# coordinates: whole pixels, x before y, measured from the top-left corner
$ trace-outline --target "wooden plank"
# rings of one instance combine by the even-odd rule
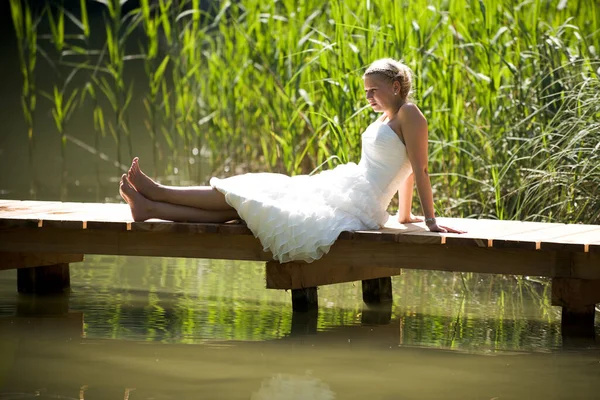
[[[3,229],[27,228],[37,228],[39,224],[39,219],[18,219],[8,218],[4,219],[0,218],[0,230]]]
[[[561,306],[575,309],[600,303],[600,280],[590,280],[566,278],[552,278],[552,291],[551,304],[554,306]]]
[[[33,214],[31,213],[19,215],[15,215],[8,213],[0,213],[0,228],[21,227],[32,227],[35,223],[39,227],[45,228],[64,229],[94,229],[117,230],[126,230],[128,220],[132,221],[128,205],[108,204],[80,203],[57,203],[58,205]]]
[[[251,235],[253,234],[246,224],[236,223],[226,223],[224,224],[220,224],[218,229],[218,233],[222,235]]]
[[[389,242],[371,242],[338,241],[333,245],[329,254],[311,265],[327,268],[338,266],[364,268],[380,267],[385,268],[399,268],[544,276],[578,277],[589,279],[600,279],[600,254],[579,253],[582,257],[570,257],[566,265],[559,252],[545,251],[530,251],[518,249],[504,249],[435,245],[409,244]],[[260,242],[251,235],[224,236],[217,234],[178,234],[154,232],[112,232],[85,230],[81,231],[47,229],[12,229],[0,231],[0,251],[132,255],[271,261],[271,254],[263,251]]]
[[[498,220],[459,220],[449,219],[446,221],[442,219],[440,224],[455,227],[456,224],[461,229],[467,232],[463,234],[447,234],[445,243],[449,245],[454,245],[478,247],[495,247],[524,248],[535,249],[535,243],[512,243],[512,245],[506,246],[509,242],[505,238],[516,233],[533,232],[548,228],[547,224],[536,222],[508,221]]]
[[[126,204],[106,203],[102,204],[94,203],[78,203],[56,202],[20,202],[16,205],[6,205],[0,206],[0,218],[41,218],[57,220],[68,220],[79,221],[92,220],[103,221],[101,220],[111,221],[125,219],[131,221],[131,214],[129,208]]]
[[[399,243],[410,243],[433,244],[444,244],[444,235],[439,233],[430,232],[424,223],[420,223],[400,224],[394,216],[391,216],[384,227],[381,231],[386,232],[391,232],[396,233],[395,237],[395,241]]]
[[[504,248],[518,248],[534,250],[539,249],[541,241],[566,235],[575,235],[585,232],[594,231],[600,227],[596,225],[566,224],[510,221],[479,220],[475,223],[469,223],[470,220],[460,220],[455,223],[468,233],[459,235],[451,234],[446,235],[445,244],[458,245]],[[568,241],[574,245],[567,249],[571,251],[585,251],[585,246],[576,246],[576,241],[579,236],[573,236],[573,240]],[[544,250],[566,250],[566,246],[546,246]],[[449,218],[448,225],[453,226],[454,221]]]
[[[207,233],[218,233],[222,235],[252,235],[252,233],[245,223],[226,223],[222,224],[214,223],[175,223],[167,221],[149,221],[147,222],[139,222],[131,224],[131,231],[150,232],[173,233],[188,233],[192,234]]]
[[[61,202],[46,202],[28,201],[24,201],[16,205],[11,204],[7,205],[0,205],[0,217],[5,218],[12,218],[20,216],[27,218],[37,218],[37,215],[44,212],[54,210],[59,210],[61,206]]]
[[[412,229],[406,229],[401,232],[401,236],[398,242],[428,243],[435,244],[433,243],[480,247],[487,247],[492,244],[493,240],[501,238],[515,232],[532,231],[546,228],[547,224],[535,222],[506,221],[482,219],[438,218],[438,224],[465,231],[467,232],[463,234],[440,233],[430,232],[426,227],[424,223],[406,224],[400,224],[391,217],[385,228],[394,229],[410,226]],[[417,238],[411,238],[411,236],[417,236]]]
[[[44,224],[44,220],[58,221],[49,223],[48,225],[67,229],[81,229],[83,223],[73,216],[81,207],[80,203],[73,203],[74,205],[67,207],[65,203],[53,202],[31,202],[30,206],[24,205],[22,209],[18,207],[14,207],[7,212],[0,212],[0,227],[4,228],[13,227],[29,227],[35,225],[41,228]],[[12,212],[15,210],[22,210],[18,212]]]
[[[132,222],[129,207],[125,204],[70,203],[25,201],[12,201],[4,208],[7,212],[0,212],[0,227],[32,226],[36,218],[42,219],[41,227],[72,229],[77,228],[120,231],[128,229],[151,231],[201,233],[218,232],[225,235],[252,234],[244,224],[184,224],[155,220],[143,223],[127,224]],[[340,236],[340,240],[374,241],[385,241],[405,243],[441,244],[481,247],[529,248],[534,249],[540,247],[539,233],[547,236],[548,232],[559,232],[563,229],[580,229],[581,225],[549,224],[533,222],[438,218],[441,224],[468,231],[461,235],[432,233],[428,231],[423,223],[413,224],[399,224],[392,215],[385,227],[377,231],[344,232]],[[23,222],[16,222],[11,218],[27,219]],[[73,223],[67,221],[79,221]]]
[[[66,263],[81,262],[84,258],[84,254],[67,254],[45,253],[30,253],[8,252],[0,252],[0,270],[23,268],[27,268],[52,265]]]
[[[181,223],[175,223],[167,221],[149,221],[145,222],[135,222],[131,224],[131,231],[136,232],[172,233],[177,234],[186,233],[191,234],[214,233],[218,233],[218,224],[211,224]]]
[[[591,232],[596,231],[600,232],[600,227],[593,225],[563,224],[548,224],[548,228],[532,232],[511,234],[505,238],[505,242],[522,242],[535,243],[534,249],[551,250],[556,250],[585,251],[584,243],[578,239],[582,239]],[[550,243],[562,243],[567,246],[554,246]]]
[[[589,244],[600,241],[600,226],[586,225],[581,225],[587,229],[581,229],[581,231],[550,239],[541,239],[540,248],[543,250],[576,251],[582,251],[584,252],[589,251]],[[593,227],[595,229],[589,229]]]
[[[400,269],[396,268],[368,267],[364,266],[360,267],[354,266],[345,267],[340,265],[327,267],[327,266],[319,265],[315,267],[313,263],[279,263],[275,261],[266,262],[266,287],[270,289],[296,289],[348,282],[394,276],[400,274]]]
[[[518,249],[502,249],[452,246],[434,246],[411,244],[396,244],[384,242],[363,243],[359,246],[351,242],[341,241],[335,244],[327,256],[312,263],[316,266],[325,267],[329,265],[334,266],[358,266],[383,267],[468,272],[493,273],[540,276],[567,276],[593,278],[600,278],[600,258],[592,258],[589,253],[583,253],[581,258],[577,258],[566,263],[559,252],[536,252]]]
[[[394,217],[390,217],[387,223],[383,228],[376,231],[355,231],[350,239],[361,241],[383,241],[404,243],[443,244],[443,235],[431,232],[427,229],[423,223],[400,224]]]
[[[271,254],[263,251],[260,242],[251,235],[224,236],[217,234],[179,234],[155,232],[138,232],[134,231],[114,232],[98,230],[78,230],[46,229],[6,229],[0,231],[0,251],[9,251],[98,254],[150,256],[203,258],[264,261],[272,260]]]
[[[577,277],[581,279],[598,279],[600,276],[600,252],[574,253],[568,253],[556,252],[559,254],[570,254],[570,273],[561,275],[562,276],[568,276]]]
[[[112,223],[116,222],[121,223],[133,222],[130,210],[128,206],[124,204],[105,204],[83,203],[65,203],[65,207],[60,212],[50,213],[39,217],[46,220],[94,222],[101,222]]]

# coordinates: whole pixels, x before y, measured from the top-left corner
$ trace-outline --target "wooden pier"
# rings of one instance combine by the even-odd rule
[[[69,288],[69,264],[83,260],[85,254],[203,258],[264,261],[266,268],[266,287],[273,289],[291,289],[294,311],[316,310],[318,303],[317,286],[362,280],[364,301],[368,304],[391,302],[391,276],[400,274],[401,269],[418,269],[552,277],[552,305],[562,306],[562,323],[565,330],[594,334],[595,303],[600,303],[600,225],[563,224],[530,222],[441,218],[440,223],[468,231],[462,235],[431,233],[421,224],[401,224],[392,221],[381,230],[373,231],[343,232],[326,257],[309,264],[298,262],[281,264],[272,260],[271,254],[263,251],[260,243],[245,225],[233,223],[218,224],[178,223],[155,220],[138,223],[132,221],[128,205],[122,204],[74,203],[0,200],[0,270],[18,268],[18,291],[25,293],[59,292]]]

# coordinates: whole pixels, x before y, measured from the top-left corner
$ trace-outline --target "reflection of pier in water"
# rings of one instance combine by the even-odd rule
[[[367,304],[391,302],[391,276],[399,275],[402,268],[551,277],[552,281],[552,304],[562,307],[562,327],[568,334],[593,336],[594,329],[595,305],[600,299],[600,226],[509,221],[457,219],[445,219],[446,223],[469,232],[463,235],[443,234],[428,232],[422,224],[401,224],[390,222],[378,231],[343,232],[326,256],[310,264],[294,262],[281,264],[272,261],[272,255],[264,251],[260,243],[244,224],[197,224],[160,221],[132,222],[129,207],[120,204],[70,203],[0,200],[0,269],[18,268],[18,287],[20,292],[62,291],[70,286],[69,263],[81,261],[84,254],[101,254],[267,261],[265,265],[267,289],[291,289],[293,311],[307,311],[318,307],[317,286],[362,280],[363,298]]]
[[[420,315],[387,318],[391,315],[387,309],[363,311],[363,317],[370,322],[357,325],[335,326],[318,331],[313,329],[316,324],[304,313],[304,320],[294,319],[291,323],[297,325],[288,336],[278,340],[260,341],[207,341],[197,344],[178,344],[110,339],[82,338],[84,313],[62,312],[65,307],[57,300],[52,307],[22,305],[18,307],[18,316],[0,318],[0,340],[3,356],[0,362],[0,371],[4,371],[0,392],[29,393],[37,387],[44,398],[103,399],[120,399],[130,394],[132,398],[224,399],[239,398],[278,398],[294,399],[294,397],[259,397],[265,385],[314,387],[325,393],[335,393],[336,398],[364,398],[378,393],[377,384],[386,393],[415,393],[440,399],[446,390],[459,390],[462,395],[477,397],[494,393],[519,398],[524,386],[540,384],[536,391],[540,397],[560,398],[595,393],[600,389],[592,363],[597,362],[597,352],[589,349],[582,355],[584,362],[572,360],[572,351],[555,351],[551,353],[498,352],[493,358],[462,351],[419,348],[404,344],[406,326],[428,317]],[[578,367],[576,380],[565,380],[563,374],[566,369]],[[68,296],[62,296],[63,303],[68,303]],[[533,326],[533,330],[546,328]],[[449,318],[441,323],[450,323]]]
[[[280,340],[289,341],[299,340],[325,344],[360,343],[381,346],[410,346],[415,345],[458,350],[511,350],[502,343],[528,343],[528,337],[541,338],[536,347],[521,346],[512,350],[532,350],[554,348],[561,340],[566,344],[577,343],[594,344],[594,337],[580,338],[579,343],[568,337],[562,337],[559,325],[542,320],[518,318],[506,319],[469,317],[462,315],[432,315],[396,309],[394,314],[391,303],[375,306],[363,306],[361,310],[356,310],[356,318],[340,324],[329,322],[319,324],[319,312],[290,313],[291,317],[278,336],[270,338],[255,330],[255,336],[235,337],[220,336],[211,331],[209,337],[199,335],[195,338],[186,337],[153,335],[149,340],[148,332],[155,328],[144,323],[147,315],[146,305],[134,305],[122,310],[118,321],[110,323],[110,330],[114,333],[126,331],[128,339],[173,343],[203,343],[207,341],[228,341],[237,342],[244,340],[268,342]],[[109,323],[95,312],[86,312],[84,325],[84,312],[69,310],[70,295],[66,294],[50,296],[30,295],[18,295],[16,305],[16,316],[0,318],[0,332],[12,332],[14,337],[43,335],[71,340],[87,337],[96,338],[107,338],[114,337],[103,325]],[[176,331],[181,322],[171,310],[165,309],[166,319],[171,320],[171,325],[161,327],[167,332]],[[273,328],[262,321],[260,317],[251,324],[267,330]],[[234,321],[237,310],[228,310],[223,321]],[[467,335],[458,333],[467,325],[472,329]],[[460,342],[468,342],[470,347],[461,347]],[[502,333],[497,332],[499,324],[504,329]],[[490,335],[497,339],[490,341]],[[124,337],[118,333],[115,337]]]

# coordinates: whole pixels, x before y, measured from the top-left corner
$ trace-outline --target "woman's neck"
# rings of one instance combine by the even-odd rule
[[[384,117],[382,118],[382,122],[388,122],[394,119],[401,107],[406,103],[405,101],[401,101],[400,103],[394,106],[388,110],[383,111]]]

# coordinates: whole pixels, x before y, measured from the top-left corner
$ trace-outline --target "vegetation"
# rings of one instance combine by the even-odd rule
[[[190,181],[205,182],[198,165],[199,156],[208,157],[214,173],[223,174],[253,170],[269,170],[294,174],[309,173],[334,154],[343,162],[359,160],[360,132],[375,118],[364,101],[361,74],[370,61],[384,56],[402,59],[416,72],[414,98],[429,120],[431,167],[436,203],[440,215],[571,222],[600,223],[600,154],[598,144],[600,135],[600,9],[594,0],[562,1],[539,0],[463,1],[422,0],[306,1],[289,0],[269,1],[247,0],[214,2],[214,9],[201,10],[199,0],[141,0],[138,8],[128,8],[125,0],[82,1],[78,16],[63,9],[58,1],[50,3],[35,17],[17,0],[10,0],[18,40],[24,79],[23,107],[33,145],[32,120],[35,109],[35,43],[44,40],[37,35],[36,18],[49,18],[58,57],[45,57],[54,64],[88,73],[83,88],[54,91],[55,122],[63,140],[71,100],[77,92],[92,94],[80,96],[78,102],[94,102],[93,119],[99,133],[110,132],[117,145],[117,163],[125,146],[133,154],[128,109],[132,101],[143,101],[147,112],[145,119],[149,140],[153,142],[155,170],[164,177],[185,159],[188,168],[182,171]],[[143,64],[147,89],[133,96],[133,82],[126,69]],[[100,31],[90,24],[87,11],[88,4],[104,4],[105,25]],[[89,37],[104,37],[101,47],[93,47]]]
[[[69,306],[72,311],[85,311],[85,336],[92,338],[134,339],[170,343],[201,343],[207,340],[263,341],[310,333],[311,319],[302,314],[292,315],[290,291],[264,290],[264,267],[263,263],[160,258],[117,258],[109,256],[88,256],[84,264],[71,270],[74,284]],[[386,343],[389,339],[403,345],[412,345],[480,352],[503,350],[525,350],[544,351],[561,346],[560,325],[560,310],[549,305],[549,286],[535,280],[498,275],[405,270],[401,276],[392,278],[394,303],[390,309],[392,330],[371,340]],[[363,314],[370,312],[363,304],[361,284],[349,283],[319,287],[319,310],[315,330],[330,331],[331,344],[346,344],[355,332],[360,339],[360,325],[389,325],[390,321],[384,309],[368,320]]]

